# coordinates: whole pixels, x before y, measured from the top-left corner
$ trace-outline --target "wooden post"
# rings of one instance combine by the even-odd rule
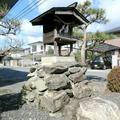
[[[61,45],[59,45],[58,48],[59,52],[59,56],[61,56]]]
[[[70,44],[70,55],[73,50],[73,44]]]
[[[46,44],[44,44],[44,55],[46,55]]]

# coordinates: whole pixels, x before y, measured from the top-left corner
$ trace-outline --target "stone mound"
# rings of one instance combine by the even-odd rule
[[[28,75],[28,80],[23,87],[22,92],[22,100],[27,103],[29,103],[34,102],[38,104],[41,109],[48,111],[52,116],[57,115],[57,113],[62,113],[60,114],[64,116],[65,120],[104,120],[103,116],[106,116],[106,120],[117,120],[118,116],[119,120],[120,120],[119,114],[120,110],[117,110],[113,104],[114,100],[110,101],[110,96],[107,102],[107,97],[102,97],[109,93],[110,95],[111,93],[107,88],[107,81],[90,80],[86,80],[86,78],[85,73],[87,69],[79,64],[77,63],[58,63],[60,64],[55,64],[51,66],[41,66],[39,65],[30,69],[30,73]],[[114,114],[113,117],[107,116],[107,114]],[[115,114],[110,112],[110,110],[113,110],[113,112],[118,112]],[[99,114],[102,112],[102,115],[100,118]],[[94,112],[96,112],[96,116],[95,117]],[[115,115],[117,117],[114,119],[113,119]],[[89,112],[93,111],[92,114]],[[105,115],[103,112],[102,111],[105,111]],[[116,94],[114,98],[116,99]],[[118,105],[119,101],[118,103],[115,103]],[[109,109],[109,111],[106,110]]]

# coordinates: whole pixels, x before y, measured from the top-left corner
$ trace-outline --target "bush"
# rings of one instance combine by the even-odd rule
[[[108,83],[108,85],[107,86],[110,91],[115,92],[120,92],[120,67],[116,67],[118,68],[113,68],[110,73],[109,73],[107,77]]]

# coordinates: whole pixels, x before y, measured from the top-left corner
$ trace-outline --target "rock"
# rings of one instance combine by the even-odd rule
[[[28,82],[27,80],[23,87],[24,90],[29,91],[33,91],[31,90],[36,88],[34,82],[35,84],[35,82],[37,78],[35,75],[33,78],[32,76],[29,80],[28,78]]]
[[[68,67],[68,68],[73,67],[82,67],[80,63],[76,62],[69,62],[65,63],[58,63],[61,64]]]
[[[72,74],[79,72],[81,68],[79,67],[71,67],[73,68],[69,68],[69,72]]]
[[[84,75],[80,72],[77,73],[69,75],[69,77],[68,77],[73,83],[77,83],[83,81],[84,79]]]
[[[107,88],[107,82],[105,81],[96,81],[98,80],[94,81],[96,80],[92,81],[91,79],[91,81],[85,80],[85,81],[78,83],[72,86],[73,88],[73,93],[74,97],[79,98],[79,99],[87,97],[96,96],[104,94]]]
[[[69,97],[73,97],[73,93],[72,89],[65,89],[65,91]]]
[[[61,74],[67,71],[69,69],[65,66],[57,65],[57,64],[53,66],[45,66],[43,67],[43,71],[45,71],[45,73],[50,74]]]
[[[27,103],[32,102],[34,102],[35,98],[35,94],[36,96],[35,92],[29,92],[25,97],[24,99]]]
[[[44,80],[40,78],[39,78],[35,81],[34,85],[35,83],[35,87],[38,92],[41,92],[47,90],[47,86],[44,84],[46,84]]]
[[[63,74],[58,75],[54,74],[55,75],[52,75],[49,77],[45,79],[46,85],[47,86],[49,90],[55,90],[59,89],[68,88],[70,86],[69,81],[69,79]]]
[[[31,78],[25,83],[25,84],[23,88],[24,89],[30,91],[31,91],[35,89],[37,89],[37,91],[41,92],[46,90],[47,88],[46,84],[45,86],[45,81],[42,79],[36,76]]]
[[[36,72],[37,76],[40,78],[44,78],[45,76],[45,71],[44,73],[43,69],[38,69]]]
[[[29,78],[33,77],[37,75],[36,72],[37,71],[30,73],[26,76]]]
[[[63,105],[65,105],[69,102],[69,98],[67,94],[65,93],[67,92],[61,91],[46,91],[43,97],[42,95],[41,97],[40,100],[41,98],[40,106],[46,110],[53,113],[59,110],[65,106]]]
[[[30,68],[30,73],[32,73],[36,71],[36,66],[34,66]]]
[[[64,107],[63,111],[63,115],[65,119],[66,120],[77,120],[76,117],[77,109],[79,106],[79,100],[72,98],[68,104]],[[81,118],[81,120],[82,120],[82,119]]]
[[[79,108],[78,108],[76,116],[77,116],[77,120],[84,120],[80,118],[84,118],[86,120],[120,120],[120,94],[112,93],[108,96],[104,96],[87,99],[83,99],[85,100],[79,103]]]
[[[69,70],[68,72],[67,70],[64,74],[68,77],[70,74]]]

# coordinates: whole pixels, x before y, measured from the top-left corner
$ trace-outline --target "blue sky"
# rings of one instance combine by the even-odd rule
[[[26,46],[29,43],[37,41],[42,41],[42,27],[36,26],[38,27],[33,27],[29,21],[39,15],[52,7],[63,6],[67,6],[72,3],[75,2],[81,3],[85,1],[86,0],[47,0],[41,5],[37,7],[32,12],[28,13],[24,16],[21,19],[20,16],[21,10],[27,6],[28,8],[32,2],[36,2],[39,0],[19,0],[17,3],[11,10],[8,14],[7,17],[9,18],[13,18],[17,17],[21,22],[22,23],[21,28],[21,32],[16,36],[20,39],[24,39],[23,40]],[[102,8],[106,10],[106,17],[110,20],[108,21],[110,22],[105,25],[94,24],[89,27],[88,30],[89,31],[103,31],[108,30],[115,27],[119,27],[120,25],[120,21],[119,23],[120,17],[120,13],[119,15],[120,7],[120,0],[90,0],[92,3],[93,7],[100,8]],[[2,46],[5,45],[5,42],[1,41],[0,42],[0,43]],[[4,37],[0,36],[1,39],[5,39]]]

